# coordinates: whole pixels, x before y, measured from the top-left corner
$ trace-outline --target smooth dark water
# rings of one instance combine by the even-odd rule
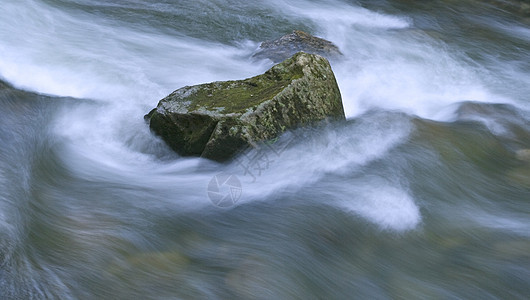
[[[4,0],[0,24],[0,124],[0,299],[485,299],[527,299],[530,294],[530,153],[530,86],[530,5],[522,1],[293,1],[194,1]],[[163,97],[183,85],[249,77],[266,71],[273,63],[250,58],[261,41],[274,38],[299,28],[337,43],[346,58],[331,63],[340,86],[348,121],[289,132],[272,144],[245,154],[230,164],[219,164],[195,158],[180,158],[150,133],[142,117]],[[222,189],[221,193],[242,192],[233,206],[223,208],[215,206],[208,197],[209,182],[223,172],[238,178],[241,190]]]

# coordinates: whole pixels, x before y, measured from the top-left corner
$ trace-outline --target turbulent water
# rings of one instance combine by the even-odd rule
[[[212,0],[2,0],[0,23],[0,80],[0,173],[0,299],[512,299],[526,299],[530,294],[530,151],[530,66],[530,4],[523,1],[287,0],[258,1]],[[240,79],[260,74],[272,66],[272,61],[251,58],[261,41],[273,39],[299,28],[338,44],[345,57],[331,62],[343,97],[347,121],[285,133],[274,145],[248,152],[231,163],[220,164],[197,158],[179,157],[150,132],[142,117],[163,97],[182,86],[221,80]],[[212,180],[219,174],[231,174],[240,183],[221,191],[236,202],[221,208],[211,202]]]

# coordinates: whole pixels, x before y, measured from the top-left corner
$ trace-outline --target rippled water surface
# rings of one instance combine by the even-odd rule
[[[0,293],[2,299],[505,299],[527,299],[530,294],[530,66],[530,3],[515,0],[413,1],[294,0],[252,1],[214,0],[187,2],[175,0],[3,0],[0,22]],[[251,58],[261,41],[273,39],[298,28],[336,43],[345,57],[331,62],[342,94],[347,121],[288,132],[271,145],[245,153],[230,163],[220,164],[197,158],[181,158],[150,132],[142,117],[163,97],[182,86],[229,79],[241,79],[259,74],[271,67],[273,62]],[[224,185],[221,194],[235,193],[235,200],[220,208],[210,201],[211,181],[229,174],[238,180],[230,189]]]

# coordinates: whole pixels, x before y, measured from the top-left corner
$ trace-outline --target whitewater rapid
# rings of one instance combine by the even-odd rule
[[[74,97],[79,104],[62,107],[51,122],[51,129],[61,145],[61,160],[76,177],[156,191],[160,199],[184,207],[204,207],[210,205],[204,191],[206,183],[220,171],[243,172],[237,163],[225,166],[194,158],[180,159],[170,153],[163,143],[149,132],[142,117],[163,97],[179,87],[213,81],[246,78],[263,72],[273,65],[270,61],[256,61],[251,57],[261,41],[257,36],[217,40],[214,33],[206,32],[191,34],[177,23],[157,24],[142,20],[135,23],[125,16],[108,13],[121,6],[96,1],[92,4],[100,10],[83,10],[83,2],[63,7],[61,1],[7,0],[3,2],[3,16],[0,21],[0,48],[3,58],[0,62],[0,76],[18,88],[49,95]],[[506,71],[498,75],[492,72],[498,65],[477,65],[460,49],[431,36],[428,31],[418,30],[412,18],[404,15],[389,15],[340,1],[313,2],[309,1],[274,1],[263,3],[257,1],[217,10],[205,11],[205,15],[225,21],[243,10],[258,10],[259,17],[238,20],[249,28],[264,21],[263,15],[277,14],[273,18],[306,25],[312,33],[335,42],[344,54],[344,58],[331,62],[342,94],[346,114],[349,119],[360,118],[361,122],[338,130],[330,128],[321,133],[311,145],[300,142],[278,157],[259,179],[243,177],[246,188],[243,202],[267,199],[270,195],[309,186],[331,174],[354,170],[370,162],[385,158],[389,151],[408,139],[413,127],[407,118],[384,121],[388,116],[375,117],[367,112],[380,110],[401,112],[433,120],[448,121],[455,118],[454,111],[462,101],[502,103],[526,106],[518,94],[501,93],[507,79]],[[335,191],[324,202],[360,215],[384,228],[400,230],[415,228],[421,221],[420,211],[408,189],[406,177],[392,182],[379,178],[365,178],[339,187],[324,187]],[[184,16],[185,6],[132,2],[123,6],[129,9],[146,10],[150,14],[169,12]],[[529,77],[513,67],[512,76],[521,75],[523,81]],[[268,38],[275,32],[265,28],[262,33]],[[525,29],[519,29],[518,34],[527,39]],[[224,5],[222,1],[212,1],[213,7]],[[360,194],[365,204],[359,202],[353,194]],[[201,15],[196,23],[205,22]],[[360,189],[352,186],[367,186]]]

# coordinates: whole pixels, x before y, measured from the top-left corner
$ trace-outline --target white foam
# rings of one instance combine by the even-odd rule
[[[31,0],[3,2],[3,17],[0,21],[0,50],[3,54],[3,58],[0,62],[0,75],[19,87],[44,93],[82,98],[100,99],[113,102],[122,101],[131,104],[135,102],[156,104],[157,100],[180,86],[224,79],[236,79],[249,76],[259,72],[263,68],[259,64],[253,65],[248,61],[238,59],[242,52],[249,52],[256,46],[243,43],[238,47],[234,47],[197,40],[189,37],[168,35],[149,28],[127,28],[111,21],[80,13],[70,14]]]
[[[374,223],[383,229],[401,231],[415,229],[421,221],[421,215],[418,207],[411,196],[405,190],[385,184],[382,180],[377,180],[370,182],[360,182],[355,185],[360,189],[350,193],[351,197],[338,202],[338,206],[353,214],[358,215]]]
[[[344,59],[332,63],[342,95],[347,117],[354,117],[374,108],[379,108],[403,111],[423,117],[438,120],[446,120],[452,116],[442,113],[449,105],[464,101],[471,101],[505,103],[516,103],[511,94],[499,93],[503,85],[494,81],[513,82],[509,76],[497,77],[508,72],[504,63],[501,67],[501,72],[493,72],[469,60],[468,56],[460,50],[435,39],[419,30],[414,29],[412,21],[408,17],[387,15],[336,1],[324,3],[315,3],[307,1],[286,1],[287,9],[283,13],[295,18],[305,18],[316,24],[317,34],[336,43],[344,54]],[[519,72],[511,72],[512,78],[525,78],[528,76]]]
[[[403,111],[427,118],[437,119],[439,111],[454,103],[469,100],[488,102],[497,101],[501,98],[488,90],[481,81],[478,73],[462,61],[458,61],[454,54],[447,51],[443,46],[426,37],[419,38],[410,33],[405,32],[397,33],[382,33],[372,34],[363,32],[353,33],[348,42],[349,46],[345,48],[347,60],[334,66],[343,97],[344,104],[347,115],[354,116],[372,108],[380,108]]]
[[[481,209],[473,209],[464,213],[464,218],[472,220],[484,227],[489,228],[495,229],[518,234],[524,236],[530,236],[530,225],[526,217],[522,215],[514,213],[510,214],[505,211],[496,212],[492,213]]]
[[[289,14],[297,18],[304,17],[312,20],[318,24],[332,24],[337,27],[352,26],[360,26],[372,28],[397,29],[409,27],[411,23],[409,19],[402,17],[380,14],[361,7],[349,5],[339,1],[329,1],[326,3],[317,3],[309,1],[302,1],[292,0],[290,1],[274,1],[276,7],[281,7],[281,13]]]
[[[252,159],[261,153],[255,150],[247,156],[241,156],[238,161],[227,167],[225,171],[237,175],[246,186],[245,193],[249,201],[265,199],[270,195],[282,191],[288,190],[292,192],[321,180],[330,174],[348,174],[376,160],[384,157],[391,150],[405,140],[411,131],[412,126],[407,119],[395,115],[373,114],[362,118],[355,123],[338,130],[329,129],[302,140],[294,138],[295,144],[279,154],[275,151],[283,149],[272,146],[274,151],[263,151],[263,160],[259,161]]]

